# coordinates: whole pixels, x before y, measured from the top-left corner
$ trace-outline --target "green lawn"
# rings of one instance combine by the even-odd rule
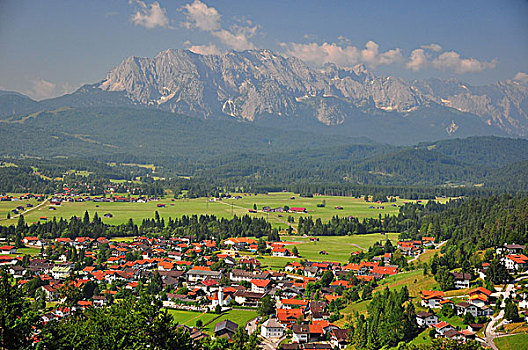
[[[391,289],[396,288],[400,288],[404,286],[404,285],[408,287],[410,297],[420,298],[420,290],[428,290],[432,289],[436,286],[436,282],[432,276],[423,276],[423,270],[420,269],[407,272],[401,272],[396,275],[388,277],[380,281],[378,287],[373,291],[376,292],[380,291],[387,286]]]
[[[17,255],[28,254],[32,255],[36,255],[40,254],[41,249],[39,248],[18,248],[17,251]]]
[[[26,209],[32,209],[27,207],[27,204],[32,204],[30,205],[36,206],[41,203],[34,199],[29,200],[9,201],[0,201],[0,224],[4,225],[7,223],[16,224],[18,219],[18,218],[10,220],[6,220],[8,212],[11,212],[11,217],[17,214],[12,213],[11,211],[19,206],[23,206]],[[20,195],[19,193],[14,195]]]
[[[119,242],[134,242],[132,241],[136,238],[134,237],[115,237],[111,239],[110,240],[110,241]]]
[[[523,350],[527,348],[528,340],[528,334],[518,334],[516,335],[496,338],[494,341],[497,347],[501,350]]]
[[[211,214],[221,217],[249,214],[253,216],[265,217],[276,227],[285,228],[288,215],[294,216],[296,222],[300,216],[311,216],[315,219],[320,218],[324,221],[328,221],[333,216],[353,216],[361,218],[376,217],[380,214],[394,214],[398,213],[398,207],[391,206],[392,202],[381,205],[350,197],[330,196],[319,196],[312,198],[302,198],[292,193],[277,192],[279,193],[260,194],[256,196],[251,194],[241,194],[242,199],[226,199],[222,201],[210,201],[206,198],[190,199],[177,199],[165,198],[157,202],[139,203],[123,203],[65,202],[54,211],[49,211],[49,204],[25,215],[26,223],[37,222],[42,215],[49,218],[62,217],[68,219],[73,216],[82,216],[87,210],[92,216],[96,211],[101,218],[106,213],[112,213],[112,218],[103,218],[104,223],[119,224],[127,222],[130,217],[139,223],[144,218],[154,216],[155,211],[158,211],[161,217],[179,217],[183,215],[204,214]],[[307,213],[300,214],[274,213],[265,213],[260,210],[265,206],[276,207],[291,206],[307,208]],[[6,218],[7,212],[19,205],[23,205],[27,203],[36,204],[35,200],[17,202],[0,202],[0,219]],[[0,221],[1,225],[16,224],[16,219]],[[257,205],[259,212],[254,214],[247,211]],[[316,206],[326,200],[326,207],[322,208]],[[369,206],[382,207],[385,209],[368,209]],[[405,200],[398,200],[395,204],[401,205]],[[165,208],[156,207],[161,203],[166,204]],[[336,210],[335,206],[341,206],[344,210]],[[294,199],[290,199],[293,195]]]
[[[319,236],[319,241],[311,243],[308,237],[294,236],[281,236],[281,240],[287,242],[298,242],[298,244],[287,244],[286,247],[291,250],[295,245],[300,253],[300,258],[265,256],[261,256],[258,258],[261,263],[261,267],[264,267],[276,270],[284,268],[290,262],[305,259],[313,261],[329,261],[334,262],[347,263],[350,256],[351,252],[360,250],[359,246],[367,250],[371,246],[376,242],[390,239],[394,244],[397,240],[398,236],[397,232],[384,235],[378,234],[372,234],[345,236]],[[329,253],[327,255],[318,254],[323,250]],[[244,253],[244,255],[253,255]]]
[[[174,320],[180,324],[195,327],[196,321],[201,320],[204,324],[208,322],[218,315],[215,314],[186,311],[182,310],[168,309],[169,313],[173,316]]]
[[[319,236],[319,241],[310,243],[309,238],[305,238],[297,236],[282,236],[281,239],[285,241],[298,242],[303,242],[296,245],[301,257],[310,260],[347,262],[351,252],[361,250],[360,247],[366,250],[375,243],[381,241],[383,242],[389,238],[395,244],[398,238],[398,233],[390,233],[385,235],[379,234],[351,235],[352,236]],[[329,255],[322,255],[318,253],[325,250]]]
[[[292,258],[284,257],[262,256],[257,259],[261,262],[261,268],[266,268],[270,269],[275,270],[283,269],[289,262],[297,261],[301,261],[301,259]]]
[[[249,321],[257,316],[256,310],[248,309],[232,309],[221,316],[203,329],[203,331],[209,334],[213,334],[215,324],[223,320],[228,319],[236,323],[240,326],[244,326]],[[168,309],[169,313],[173,316],[174,320],[180,324],[195,327],[196,321],[201,320],[204,325],[218,316],[217,314],[207,313],[202,313],[182,310]]]
[[[467,328],[467,324],[466,326],[463,322],[463,319],[459,316],[454,315],[454,316],[447,318],[449,317],[441,316],[443,315],[439,312],[436,314],[440,317],[439,318],[440,321],[444,321],[450,324],[455,327],[460,327],[458,328],[463,329]]]
[[[217,323],[223,320],[227,319],[234,322],[240,326],[243,326],[249,321],[257,316],[256,310],[250,309],[232,309],[226,313],[221,316],[216,320],[203,329],[204,332],[211,334],[214,332],[214,328]]]
[[[430,336],[429,335],[431,328],[426,328],[419,334],[418,334],[416,338],[409,342],[409,344],[416,345],[430,345],[432,344],[432,340]]]

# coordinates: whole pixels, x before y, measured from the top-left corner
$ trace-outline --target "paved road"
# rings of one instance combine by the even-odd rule
[[[447,241],[444,241],[440,243],[435,247],[435,250],[440,249],[443,245],[447,243]],[[417,260],[423,253],[409,260],[408,262],[412,262]],[[427,250],[424,251],[424,252],[425,253]]]
[[[498,328],[504,323],[503,319],[499,324],[495,325],[496,322],[504,317],[504,310],[502,309],[497,316],[493,317],[490,322],[486,325],[485,332],[485,340],[488,346],[495,350],[499,350],[497,346],[494,343],[494,339],[500,336],[503,336],[503,334],[500,334],[495,331]],[[504,299],[508,298],[512,290],[513,290],[515,281],[526,278],[528,276],[524,276],[512,282],[507,284],[505,289],[502,293],[503,295],[503,303],[502,307],[504,307]]]
[[[266,338],[262,341],[261,345],[263,350],[277,350],[280,344],[286,337],[287,336],[284,336],[280,338]]]

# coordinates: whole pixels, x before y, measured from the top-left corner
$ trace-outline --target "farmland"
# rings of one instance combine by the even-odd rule
[[[157,210],[162,218],[179,217],[183,215],[206,214],[229,218],[235,215],[239,216],[249,214],[253,216],[266,217],[275,227],[286,228],[287,217],[291,215],[294,219],[294,226],[299,216],[311,216],[326,221],[335,215],[344,216],[352,216],[360,218],[378,217],[378,215],[392,215],[398,213],[398,206],[407,200],[398,199],[397,202],[380,204],[367,202],[363,199],[348,197],[317,196],[312,198],[301,198],[292,193],[277,192],[273,193],[256,195],[250,194],[240,194],[240,199],[225,199],[221,201],[214,201],[207,198],[187,199],[179,199],[163,198],[158,201],[152,201],[145,203],[111,202],[64,202],[59,206],[54,206],[55,210],[51,210],[49,204],[25,214],[26,222],[37,222],[42,215],[50,219],[54,217],[68,219],[73,216],[82,216],[86,210],[91,215],[97,212],[104,222],[110,224],[121,224],[126,222],[131,218],[136,222],[140,222],[143,218],[152,217]],[[21,205],[25,206],[28,202],[36,206],[37,200],[26,200],[14,202],[0,202],[0,223],[3,225],[16,224],[17,218],[6,220],[7,212]],[[276,213],[266,213],[261,210],[263,206],[276,207],[303,207],[307,208],[307,213],[298,214]],[[253,209],[255,204],[258,209],[258,213],[249,213],[248,210]],[[112,214],[112,218],[103,218],[103,215],[108,213]],[[165,204],[165,208],[160,208],[157,204]],[[317,207],[324,203],[326,207]],[[343,209],[335,209],[339,206]]]

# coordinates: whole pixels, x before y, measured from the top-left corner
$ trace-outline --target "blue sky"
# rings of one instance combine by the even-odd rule
[[[0,89],[19,91],[37,99],[51,97],[72,91],[85,83],[93,83],[102,80],[110,69],[129,56],[155,56],[158,52],[170,48],[190,49],[203,54],[264,47],[286,55],[297,56],[313,66],[331,62],[346,66],[362,63],[377,73],[395,75],[409,80],[433,77],[458,79],[473,84],[486,84],[499,80],[528,79],[528,0],[433,1],[373,0],[364,1],[262,0],[258,1],[240,0],[190,0],[184,1],[94,0],[86,1],[64,0],[0,0]]]

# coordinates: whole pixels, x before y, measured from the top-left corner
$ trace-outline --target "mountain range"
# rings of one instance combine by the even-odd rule
[[[286,57],[268,50],[231,51],[221,55],[201,55],[185,50],[166,50],[151,58],[130,57],[111,70],[103,80],[95,84],[85,85],[71,94],[38,102],[18,93],[0,92],[0,118],[8,122],[19,121],[29,114],[67,107],[76,109],[91,108],[123,107],[141,110],[147,121],[153,110],[172,113],[175,119],[184,115],[200,119],[231,120],[257,126],[368,138],[380,142],[396,144],[407,144],[451,138],[488,135],[528,137],[528,87],[516,81],[508,80],[484,86],[474,86],[454,80],[435,79],[408,81],[392,76],[377,76],[362,65],[346,68],[330,64],[315,68],[294,57]]]

